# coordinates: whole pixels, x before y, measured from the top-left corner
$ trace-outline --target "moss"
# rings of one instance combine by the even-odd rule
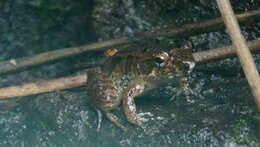
[[[238,120],[237,120],[233,128],[233,129],[234,136],[236,143],[240,144],[247,145],[254,143],[256,143],[260,141],[260,136],[258,134],[259,126],[260,122],[259,119],[246,118],[242,118]]]
[[[52,19],[56,19],[58,15],[59,16],[61,12],[67,9],[65,5],[64,4],[59,2],[55,2],[40,0],[34,0],[31,4],[35,10],[36,13],[41,16],[47,18]]]

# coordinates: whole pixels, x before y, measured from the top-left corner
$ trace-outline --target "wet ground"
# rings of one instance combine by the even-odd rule
[[[137,100],[138,113],[150,112],[145,116],[149,121],[144,124],[145,128],[139,128],[123,121],[130,131],[126,133],[117,128],[108,120],[104,118],[100,132],[96,132],[97,114],[88,102],[88,97],[84,87],[74,89],[24,97],[17,99],[0,101],[0,146],[85,146],[166,146],[248,146],[257,147],[260,143],[260,116],[257,111],[245,77],[237,59],[227,59],[219,62],[197,67],[189,78],[194,95],[186,95],[173,85],[161,88]],[[100,39],[93,30],[91,15],[93,1],[89,0],[64,1],[60,2],[37,0],[2,0],[0,4],[0,61],[18,57],[29,56],[52,49],[83,45]],[[92,55],[85,54],[27,70],[17,73],[0,76],[0,87],[64,76],[73,74],[80,64]],[[157,14],[166,23],[173,23],[178,24],[195,22],[219,16],[215,3],[208,0],[193,1],[189,3],[184,0],[181,9],[174,8]],[[192,41],[195,51],[205,50],[211,48],[221,47],[230,44],[227,33],[220,31],[191,36],[183,39]],[[260,3],[256,0],[246,0],[242,2],[238,0],[232,0],[236,12],[260,9]],[[243,32],[248,40],[260,38],[260,23],[242,27]],[[124,121],[125,117],[120,108],[114,111]],[[255,55],[258,69],[260,69],[260,55]],[[137,8],[136,13],[146,13]]]

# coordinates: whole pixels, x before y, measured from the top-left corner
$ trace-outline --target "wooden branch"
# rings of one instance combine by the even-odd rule
[[[43,53],[29,57],[14,59],[7,61],[0,62],[0,74],[17,71],[25,68],[35,66],[53,61],[70,56],[74,56],[87,51],[98,51],[109,48],[126,44],[133,43],[137,40],[140,40],[148,38],[153,38],[159,36],[174,36],[179,35],[183,36],[192,35],[205,32],[215,31],[224,28],[222,18],[216,18],[208,21],[199,23],[182,25],[181,27],[177,26],[170,26],[166,28],[161,29],[150,32],[143,33],[139,33],[135,39],[131,39],[124,37],[118,39],[101,42],[79,47],[75,47],[56,50]],[[247,23],[249,24],[260,21],[260,10],[255,10],[257,11],[252,11],[242,14],[237,15],[238,20],[243,24]]]
[[[236,47],[232,45],[230,46],[228,46],[220,48],[203,51],[195,53],[193,53],[193,57],[197,65],[198,64],[203,64],[217,61],[228,58],[237,56],[236,55]],[[260,50],[260,39],[256,40],[247,42],[247,45],[252,52],[255,52]]]
[[[254,95],[258,110],[260,111],[260,82],[259,75],[252,56],[246,44],[246,43],[245,39],[241,33],[241,31],[237,21],[235,17],[229,0],[217,0],[217,3],[225,23],[228,30],[229,36],[231,37],[232,41],[236,48],[236,52],[238,56],[245,74],[252,91],[253,95]]]
[[[0,99],[9,99],[14,98],[20,96],[25,96],[29,95],[36,94],[58,90],[73,88],[85,85],[87,80],[87,78],[86,74],[81,74],[77,76],[74,76],[66,77],[50,80],[49,80],[42,82],[31,83],[17,86],[13,86],[4,88],[0,88]],[[193,57],[194,57],[196,63],[201,64],[202,64],[219,60],[230,57],[236,56],[236,49],[232,46],[226,46],[228,47],[219,48],[201,52],[193,53]],[[248,42],[248,44],[252,51],[259,51],[260,49],[260,40],[256,40],[254,41]]]
[[[95,50],[96,51],[102,50],[104,48],[108,48],[117,45],[123,44],[129,42],[128,38],[124,37],[123,38],[96,43],[90,45],[86,45],[84,46],[67,48],[51,51],[42,53],[31,57],[27,57],[16,59],[12,59],[8,61],[6,61],[0,62],[0,74],[19,70],[27,67],[31,67],[34,66],[53,61],[70,56],[76,55],[82,53],[82,52],[91,51]]]
[[[66,77],[43,81],[44,82],[28,83],[23,85],[7,87],[8,88],[1,88],[0,91],[0,99],[5,99],[12,98],[20,96],[25,96],[29,95],[38,94],[46,92],[50,92],[50,91],[67,89],[81,86],[85,84],[86,84],[87,79],[87,75],[85,74],[81,74],[81,75]]]
[[[209,32],[217,31],[225,28],[225,26],[221,17],[213,19],[212,19],[202,22],[191,24],[187,24],[179,26],[171,26],[161,29],[150,32],[146,32],[145,35],[154,37],[157,36],[171,36],[176,35],[185,36],[199,34]],[[241,25],[244,24],[251,24],[260,21],[260,10],[255,10],[244,13],[236,15],[236,17]]]

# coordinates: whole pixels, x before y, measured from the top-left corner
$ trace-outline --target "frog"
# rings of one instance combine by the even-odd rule
[[[101,119],[103,113],[106,117],[118,127],[127,132],[127,129],[121,122],[116,115],[114,115],[112,111],[122,105],[125,116],[128,122],[138,126],[142,126],[142,119],[138,114],[134,98],[139,97],[148,92],[159,87],[161,87],[170,82],[174,77],[178,76],[185,77],[185,74],[190,72],[194,68],[195,64],[192,54],[191,44],[188,47],[171,49],[167,51],[159,49],[152,49],[133,51],[119,51],[116,49],[110,49],[105,51],[105,62],[100,66],[87,71],[88,80],[87,83],[87,90],[91,99],[91,103],[98,113],[99,118],[97,131],[100,131]]]

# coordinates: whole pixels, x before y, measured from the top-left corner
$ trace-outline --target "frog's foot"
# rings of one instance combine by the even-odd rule
[[[139,114],[137,114],[134,116],[125,115],[127,116],[128,123],[129,122],[133,124],[141,127],[142,125],[142,120],[145,120],[141,117],[137,115]]]
[[[183,87],[184,94],[187,95],[194,95],[194,91],[189,87],[185,87],[184,89]]]
[[[185,95],[193,95],[194,93],[190,86],[190,84],[187,77],[181,77],[180,81],[181,79],[180,83],[181,82],[180,84],[183,91]]]
[[[137,116],[138,120],[141,121],[142,124],[149,121],[149,116],[150,118],[154,116],[151,112],[145,112],[143,113],[138,113]]]
[[[126,127],[123,126],[119,121],[116,116],[109,112],[105,112],[106,117],[118,127],[122,129],[123,131],[127,131]],[[98,109],[96,109],[98,116],[98,122],[97,131],[99,132],[101,127],[102,119],[102,112]]]
[[[135,114],[135,116],[126,115],[129,122],[142,128],[144,127],[144,123],[148,122],[153,115],[152,113],[148,112],[143,112],[145,113],[141,113]]]
[[[176,93],[173,95],[172,96],[170,100],[173,101],[177,98],[179,97],[183,97],[187,99],[191,99],[192,97],[196,95],[196,91],[195,93],[189,86],[187,87],[174,87],[173,89]],[[186,101],[190,101],[192,100],[188,100]]]
[[[117,117],[113,114],[109,112],[105,112],[105,114],[110,121],[114,123],[117,127],[121,128],[122,130],[126,132],[127,130],[127,128],[120,123]]]

